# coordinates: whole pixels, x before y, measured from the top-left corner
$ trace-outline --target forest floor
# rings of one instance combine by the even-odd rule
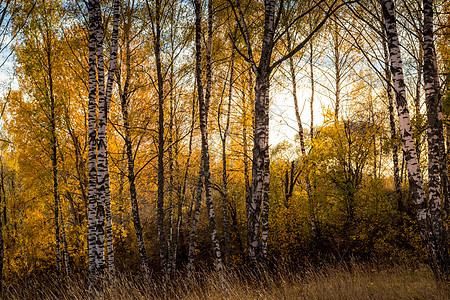
[[[413,265],[399,264],[388,266],[373,264],[343,264],[318,268],[309,267],[294,271],[290,271],[286,268],[273,272],[261,272],[258,276],[239,271],[226,272],[223,282],[216,273],[198,273],[193,277],[188,278],[180,274],[177,278],[165,281],[154,279],[149,280],[125,275],[117,275],[115,280],[103,281],[101,292],[88,289],[83,279],[69,279],[60,284],[51,280],[31,279],[18,285],[5,285],[2,295],[4,299],[146,299],[236,299],[240,300],[253,299],[407,299],[450,299],[450,285],[436,282],[430,269],[424,265]]]

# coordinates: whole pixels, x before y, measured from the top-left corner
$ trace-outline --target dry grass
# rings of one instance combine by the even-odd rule
[[[310,267],[297,272],[288,271],[286,267],[274,272],[261,272],[258,276],[238,271],[226,272],[225,281],[222,285],[216,273],[207,274],[197,273],[194,278],[187,278],[180,274],[177,278],[165,281],[161,279],[146,280],[124,275],[118,275],[114,281],[103,281],[102,286],[103,293],[93,289],[88,289],[83,279],[71,279],[60,285],[51,281],[34,279],[20,285],[6,287],[3,294],[3,299],[137,299],[237,299],[241,300],[252,299],[424,299],[450,299],[450,287],[437,284],[430,269],[423,265],[414,268],[404,265],[398,265],[387,267],[375,267],[365,264],[348,264],[338,266],[321,268],[320,270]]]

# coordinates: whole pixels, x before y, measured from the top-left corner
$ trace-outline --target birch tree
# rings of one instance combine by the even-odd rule
[[[97,86],[96,47],[96,32],[98,20],[97,11],[95,7],[99,3],[95,0],[90,0],[88,3],[89,19],[89,96],[88,109],[89,113],[88,118],[88,140],[89,148],[88,152],[89,162],[89,177],[88,197],[89,201],[88,212],[88,244],[89,270],[91,274],[96,274],[98,269],[97,251],[96,242],[96,228],[97,180],[97,155],[96,151],[97,147],[97,135],[96,128],[97,108],[96,104],[97,92]]]
[[[430,213],[428,209],[428,200],[426,196],[417,156],[411,128],[411,124],[406,99],[405,87],[399,41],[397,31],[395,12],[395,7],[392,0],[383,0],[382,4],[383,14],[388,45],[393,83],[395,91],[400,133],[409,180],[411,193],[416,207],[417,221],[422,239],[424,240],[433,269],[436,274],[440,274],[442,270],[445,270],[445,266],[441,265],[442,262],[439,257],[439,245],[437,245],[440,241],[435,239],[433,235],[433,227],[431,226]]]
[[[97,271],[100,275],[104,273],[105,263],[104,251],[105,243],[105,214],[106,192],[106,185],[107,167],[106,162],[107,158],[106,147],[106,125],[107,121],[106,108],[105,81],[103,45],[103,37],[104,33],[102,15],[100,2],[97,2],[94,8],[96,12],[97,20],[95,34],[96,42],[97,74],[98,100],[98,117],[97,140],[97,174],[96,191],[97,195],[96,216],[96,249]]]
[[[111,41],[110,57],[105,97],[105,101],[102,106],[105,132],[99,138],[101,137],[103,141],[100,141],[99,144],[104,151],[105,163],[105,171],[104,178],[101,178],[100,183],[104,179],[104,184],[106,228],[106,235],[108,271],[111,276],[114,276],[115,269],[114,262],[113,233],[112,222],[111,201],[110,182],[107,144],[108,142],[106,128],[106,124],[108,121],[108,116],[112,94],[113,85],[116,71],[118,46],[118,39],[119,23],[120,13],[119,15],[120,4],[120,0],[113,0],[113,27]]]
[[[89,262],[91,273],[100,274],[104,272],[105,259],[104,254],[105,250],[105,229],[107,236],[107,258],[109,274],[114,275],[114,261],[111,211],[110,186],[108,164],[107,137],[107,122],[116,65],[119,16],[119,1],[115,0],[113,11],[113,26],[111,52],[107,81],[105,86],[105,69],[103,45],[104,35],[101,7],[99,1],[92,0],[88,2],[89,20],[89,115],[88,123],[89,137],[89,235]],[[96,126],[97,112],[96,106],[97,92],[98,94],[98,130]]]
[[[278,26],[285,12],[290,11],[292,3],[280,2],[277,10],[276,0],[264,0],[264,23],[261,46],[258,55],[254,55],[254,44],[250,39],[250,32],[244,11],[239,0],[235,2],[230,1],[234,15],[245,44],[246,55],[235,45],[238,52],[250,65],[252,70],[256,77],[255,82],[254,123],[253,138],[254,138],[252,172],[251,197],[249,202],[247,234],[248,238],[248,253],[252,262],[256,263],[264,260],[265,253],[263,253],[268,237],[267,219],[269,206],[269,188],[270,183],[269,168],[270,163],[268,138],[269,130],[269,99],[270,77],[273,70],[283,62],[293,56],[302,49],[314,35],[326,22],[329,17],[342,5],[336,0],[324,7],[322,1],[312,3],[297,15],[288,17],[286,29],[280,30]],[[315,27],[307,33],[305,38],[288,52],[278,57],[272,62],[274,47],[293,25],[316,9],[325,11]],[[261,232],[261,217],[264,218],[264,232]],[[259,56],[259,61],[254,58]]]
[[[201,190],[201,179],[203,178],[204,182],[205,194],[207,210],[209,222],[209,228],[216,271],[217,270],[221,275],[223,270],[222,255],[216,229],[215,218],[215,214],[212,200],[211,189],[211,180],[208,141],[208,111],[211,94],[211,87],[212,83],[211,78],[211,58],[212,44],[213,6],[211,0],[208,1],[208,18],[207,27],[208,35],[206,59],[206,91],[204,96],[203,92],[202,71],[201,67],[202,63],[201,34],[202,30],[201,24],[202,16],[201,4],[200,0],[194,0],[195,14],[195,43],[196,71],[197,93],[199,101],[199,113],[201,136],[201,163],[199,175],[199,184],[198,189]],[[191,247],[190,249],[190,256],[193,255]],[[201,202],[197,200],[196,207]]]
[[[228,268],[230,265],[230,238],[229,234],[228,213],[228,185],[227,162],[227,155],[226,151],[227,137],[229,136],[230,126],[231,107],[232,101],[233,82],[234,78],[234,71],[235,51],[233,48],[230,60],[230,72],[229,79],[228,100],[226,116],[226,123],[222,133],[222,128],[220,124],[220,110],[218,116],[218,122],[219,132],[222,144],[222,206],[223,220],[224,228],[223,227],[224,234],[225,252],[226,264]],[[222,99],[219,105],[219,110],[221,109],[222,103]]]
[[[122,84],[122,73],[121,68],[117,68],[117,78],[119,90],[120,104],[123,126],[123,132],[122,136],[124,140],[125,154],[127,162],[127,174],[131,205],[131,212],[136,238],[141,267],[147,277],[150,273],[147,253],[144,240],[137,194],[136,182],[135,158],[137,149],[133,152],[132,135],[132,126],[130,123],[130,114],[129,109],[132,98],[132,91],[134,88],[131,84],[133,74],[132,63],[133,57],[131,51],[131,45],[133,41],[132,37],[136,36],[132,29],[132,23],[135,11],[135,7],[134,2],[128,2],[124,9],[124,28],[123,32],[124,38],[124,50],[121,51],[124,57],[123,60],[125,77]]]
[[[424,56],[423,65],[423,72],[425,93],[427,112],[427,120],[428,128],[427,133],[428,139],[428,179],[429,201],[429,211],[432,230],[436,245],[436,261],[433,261],[435,272],[437,271],[444,279],[448,278],[450,274],[450,261],[448,251],[448,246],[445,229],[443,225],[441,205],[441,200],[448,201],[449,194],[448,185],[448,177],[447,162],[444,144],[442,113],[442,105],[440,91],[440,87],[434,42],[433,21],[433,0],[423,0],[423,52]]]
[[[157,80],[158,106],[158,185],[158,200],[157,204],[158,216],[158,233],[161,264],[164,272],[168,272],[167,249],[164,227],[164,97],[164,91],[162,70],[161,55],[160,51],[161,35],[160,20],[162,12],[161,11],[161,0],[156,0],[155,21],[153,30],[154,40],[155,64],[156,64]]]

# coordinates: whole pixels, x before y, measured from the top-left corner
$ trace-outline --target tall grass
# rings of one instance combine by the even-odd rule
[[[2,295],[4,299],[187,299],[236,299],[240,300],[253,299],[427,299],[450,299],[450,292],[449,287],[442,284],[437,284],[430,269],[424,265],[413,266],[399,265],[381,267],[374,264],[362,264],[350,263],[318,268],[308,267],[294,272],[287,267],[280,267],[275,271],[262,271],[257,274],[241,270],[225,271],[225,282],[221,283],[218,275],[212,272],[199,272],[190,277],[179,273],[173,279],[164,279],[155,276],[149,279],[119,273],[114,280],[102,279],[96,288],[90,287],[86,278],[74,278],[58,283],[50,278],[32,278],[18,285],[5,286]]]

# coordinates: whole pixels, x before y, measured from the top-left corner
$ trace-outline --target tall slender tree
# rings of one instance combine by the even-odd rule
[[[383,14],[388,45],[393,82],[396,98],[397,109],[399,121],[400,135],[402,139],[403,151],[409,178],[410,188],[415,205],[419,230],[427,249],[434,272],[439,275],[441,269],[440,262],[437,251],[438,249],[437,241],[433,236],[433,230],[431,224],[430,215],[427,204],[428,200],[426,196],[415,147],[407,104],[400,47],[397,31],[394,2],[391,0],[383,0],[382,5]]]
[[[122,72],[120,68],[117,69],[117,79],[118,83],[124,134],[123,135],[124,140],[125,154],[127,161],[127,175],[130,195],[132,219],[134,227],[138,249],[141,267],[145,275],[148,276],[150,272],[147,253],[144,240],[142,227],[140,219],[139,205],[137,197],[136,182],[135,159],[135,153],[133,153],[132,135],[131,134],[132,127],[130,123],[129,110],[129,105],[132,98],[131,86],[132,70],[131,66],[132,62],[131,50],[132,38],[132,22],[133,14],[135,9],[134,2],[128,2],[125,8],[125,18],[123,34],[124,36],[124,45],[125,49],[124,54],[124,64],[125,78],[122,86],[121,77]]]
[[[89,169],[89,178],[88,197],[89,201],[88,212],[88,245],[89,267],[91,274],[96,274],[97,270],[97,259],[96,236],[96,223],[97,183],[97,134],[96,130],[97,108],[96,104],[97,90],[97,77],[96,54],[97,46],[96,32],[98,19],[95,7],[97,4],[97,0],[91,0],[88,2],[89,20],[89,101],[88,106],[89,114],[88,119]]]
[[[104,183],[105,210],[106,224],[106,235],[108,272],[112,276],[114,276],[115,267],[114,262],[113,232],[112,225],[111,198],[109,169],[107,144],[108,142],[106,128],[106,124],[108,120],[108,116],[112,94],[113,85],[116,72],[118,45],[117,47],[118,41],[119,22],[120,14],[120,0],[113,0],[113,27],[111,41],[110,57],[107,81],[105,95],[105,101],[102,106],[104,122],[104,135],[99,135],[103,140],[101,143],[99,140],[99,145],[102,145],[102,150],[104,146],[105,166]]]
[[[160,262],[164,273],[166,274],[170,273],[170,269],[168,255],[168,249],[166,241],[166,235],[164,223],[165,218],[164,205],[165,196],[164,193],[165,186],[164,181],[165,177],[164,162],[164,146],[165,142],[164,131],[164,102],[165,98],[164,91],[164,79],[161,56],[161,28],[162,6],[161,0],[156,0],[155,2],[154,11],[152,11],[148,1],[146,2],[149,13],[152,17],[152,22],[153,44],[155,60],[157,81],[158,111],[158,183],[157,214],[158,234]]]
[[[248,221],[247,226],[248,248],[249,257],[254,264],[264,260],[263,248],[265,248],[268,237],[269,186],[270,182],[269,167],[270,163],[269,154],[269,100],[270,78],[273,70],[280,64],[300,51],[338,8],[344,5],[336,0],[324,7],[322,1],[313,3],[304,11],[300,10],[300,14],[293,16],[287,16],[283,14],[291,10],[293,3],[281,2],[277,11],[276,0],[264,0],[264,24],[262,36],[262,44],[260,48],[259,61],[255,60],[253,45],[250,39],[250,31],[240,1],[236,0],[236,3],[230,2],[245,44],[246,55],[237,48],[239,54],[251,65],[252,70],[256,77],[255,82],[254,123],[253,137],[254,141],[253,149],[251,197],[248,206]],[[288,52],[272,62],[273,51],[277,43],[293,25],[316,9],[325,11],[322,18],[312,30],[306,34],[305,38]],[[287,18],[287,27],[279,31],[278,27],[283,15]],[[261,236],[261,221],[265,222],[263,236]]]
[[[220,114],[218,114],[218,121],[220,136],[222,143],[222,208],[224,229],[225,256],[226,260],[226,264],[229,268],[230,264],[230,238],[229,234],[228,213],[228,185],[227,162],[227,155],[226,151],[227,137],[229,136],[230,124],[231,109],[232,97],[234,74],[235,50],[233,48],[230,60],[230,71],[228,97],[228,101],[226,117],[226,123],[222,134],[222,129],[220,125]]]
[[[54,205],[55,230],[56,248],[56,264],[58,277],[61,277],[61,254],[60,231],[60,215],[59,211],[60,207],[60,203],[58,187],[58,169],[57,146],[56,123],[56,117],[55,112],[56,106],[53,82],[53,66],[52,62],[53,56],[53,47],[52,43],[53,37],[48,24],[44,24],[46,29],[44,34],[46,47],[45,48],[48,83],[48,94],[50,105],[50,123],[51,133],[50,137],[52,150],[51,152],[52,170]]]
[[[202,66],[201,34],[202,30],[201,25],[202,13],[200,0],[194,0],[195,14],[195,41],[196,73],[197,91],[199,102],[199,112],[201,136],[201,158],[202,162],[201,171],[203,175],[206,203],[209,222],[209,228],[212,244],[216,270],[222,274],[223,266],[222,259],[222,255],[216,229],[215,218],[215,214],[212,200],[211,189],[211,185],[210,162],[208,144],[208,110],[210,102],[212,81],[211,64],[212,40],[213,11],[212,0],[208,0],[208,34],[206,66],[206,92],[204,97],[203,91],[202,72],[201,66]]]
[[[450,275],[450,263],[445,229],[443,225],[441,206],[441,199],[448,201],[448,176],[447,163],[444,144],[444,140],[442,114],[442,105],[440,91],[440,87],[434,42],[433,21],[433,0],[423,0],[423,14],[424,18],[423,27],[423,72],[427,113],[427,120],[428,128],[427,132],[428,140],[428,179],[429,201],[429,208],[431,227],[436,245],[436,269],[446,280]]]

